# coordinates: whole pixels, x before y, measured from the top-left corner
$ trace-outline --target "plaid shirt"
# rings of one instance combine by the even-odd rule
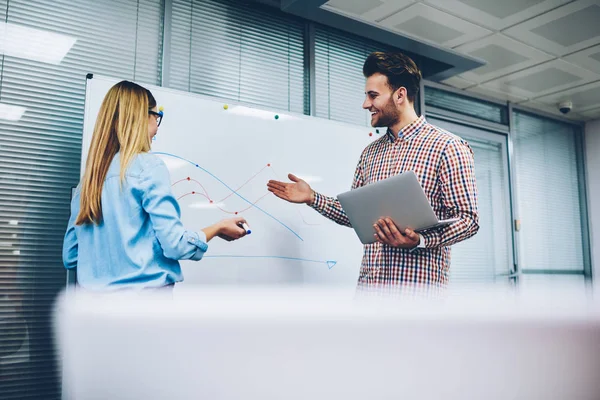
[[[425,247],[411,251],[378,243],[364,245],[364,253],[358,282],[359,286],[377,286],[391,284],[431,284],[443,286],[447,284],[450,264],[450,250],[449,246],[473,236],[478,230],[477,197],[473,153],[468,143],[459,137],[427,123],[422,116],[400,131],[397,140],[390,131],[364,149],[358,163],[354,177],[352,189],[367,185],[410,170],[414,171],[438,218],[443,219],[459,217],[459,221],[445,227],[433,229],[422,233]],[[326,217],[342,225],[351,226],[349,221],[338,200],[315,192],[315,200],[312,207]]]

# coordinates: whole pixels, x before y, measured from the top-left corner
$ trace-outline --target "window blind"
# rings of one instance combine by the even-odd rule
[[[522,230],[518,233],[520,244],[520,261],[522,270],[556,270],[583,271],[583,250],[579,185],[584,183],[579,181],[577,153],[577,146],[581,133],[574,126],[519,111],[514,111],[514,142],[517,197]]]
[[[60,386],[51,333],[51,313],[56,294],[65,286],[65,273],[61,257],[62,241],[68,218],[71,189],[79,180],[86,74],[93,73],[135,80],[141,83],[159,84],[163,5],[160,0],[9,0],[0,0],[0,13],[4,27],[24,29],[33,37],[4,37],[0,86],[0,104],[25,108],[21,118],[16,121],[8,120],[9,115],[0,113],[0,230],[0,349],[0,398],[5,399],[60,399]],[[22,40],[18,46],[34,45],[36,31],[45,35],[56,34],[76,40],[64,58],[53,63],[36,60],[18,52],[19,48],[9,50],[10,40]],[[52,51],[47,43],[41,50]]]
[[[510,226],[510,206],[508,202],[508,188],[506,182],[507,165],[503,163],[502,152],[504,148],[500,144],[493,142],[488,143],[466,137],[474,152],[478,193],[478,205],[480,229],[474,237],[458,244],[453,247],[451,270],[452,282],[476,282],[487,283],[497,281],[508,282],[507,276],[510,270],[511,264],[510,252],[512,251]]]
[[[219,0],[172,0],[171,53],[169,86],[173,88],[254,105],[300,113],[305,112],[304,77],[304,24],[280,12],[251,4]]]
[[[424,89],[425,103],[426,106],[461,114],[504,125],[508,125],[508,108],[507,106],[481,100],[428,86]]]

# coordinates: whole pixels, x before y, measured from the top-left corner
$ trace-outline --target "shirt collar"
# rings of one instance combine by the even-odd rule
[[[398,139],[395,139],[393,134],[388,127],[386,134],[391,144],[396,141],[401,140],[407,141],[419,133],[423,126],[427,123],[424,116],[422,115],[414,121],[399,131],[398,135]]]

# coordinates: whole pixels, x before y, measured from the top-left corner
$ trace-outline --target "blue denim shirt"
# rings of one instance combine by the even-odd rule
[[[180,219],[180,207],[172,193],[169,172],[162,160],[156,156],[148,153],[142,153],[134,158],[127,169],[125,181],[120,185],[120,156],[118,152],[110,165],[102,190],[102,222],[98,224],[75,225],[80,206],[80,188],[78,187],[71,203],[71,215],[63,243],[63,263],[67,269],[77,267],[77,280],[82,287],[94,290],[107,290],[123,288],[140,288],[159,287],[184,280],[178,260],[184,259],[200,260],[208,248],[205,235],[202,231],[198,232],[185,231]]]

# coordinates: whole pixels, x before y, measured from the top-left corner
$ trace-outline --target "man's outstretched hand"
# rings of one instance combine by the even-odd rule
[[[292,174],[288,174],[288,178],[293,182],[289,183],[271,180],[267,183],[268,190],[278,197],[289,202],[311,204],[314,202],[314,193],[308,183]]]

